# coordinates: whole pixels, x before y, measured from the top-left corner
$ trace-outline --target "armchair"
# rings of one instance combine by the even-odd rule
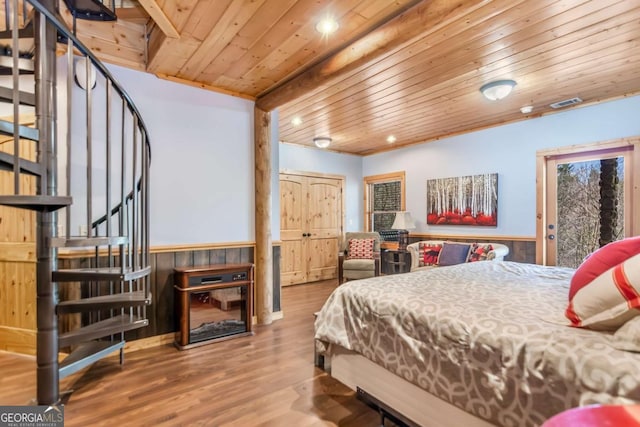
[[[341,246],[338,259],[338,279],[340,284],[346,280],[372,277],[380,275],[380,235],[376,232],[347,232]],[[362,239],[373,239],[372,255],[367,249],[364,253],[357,249],[362,242]]]

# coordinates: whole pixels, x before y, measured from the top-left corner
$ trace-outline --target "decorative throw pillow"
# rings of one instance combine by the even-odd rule
[[[419,267],[430,266],[437,265],[440,252],[442,248],[442,244],[437,244],[419,243]]]
[[[573,298],[577,291],[590,283],[596,278],[609,269],[621,263],[632,256],[640,253],[640,236],[623,239],[610,243],[595,251],[585,259],[576,271],[570,282],[569,301]]]
[[[347,259],[372,259],[375,257],[373,255],[374,239],[369,238],[369,239],[349,239],[348,255]]]
[[[488,256],[489,252],[493,250],[493,246],[490,244],[483,245],[476,243],[474,243],[471,248],[469,257],[468,262],[484,261],[488,260]]]
[[[469,244],[446,242],[444,242],[440,255],[438,259],[438,266],[447,266],[459,264],[466,262],[469,256],[471,245]]]
[[[565,312],[565,316],[570,320],[573,326],[602,330],[614,330],[632,318],[640,314],[640,254],[637,254],[601,274],[574,294]]]

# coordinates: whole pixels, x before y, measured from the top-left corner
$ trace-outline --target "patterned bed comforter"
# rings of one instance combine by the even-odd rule
[[[612,334],[568,327],[563,319],[572,269],[508,262],[479,262],[404,274],[352,281],[338,287],[326,302],[316,320],[316,339],[322,342],[338,345],[354,351],[435,395],[479,417],[501,426],[538,426],[550,416],[575,406],[597,403],[640,403],[640,353],[617,350],[611,346]]]

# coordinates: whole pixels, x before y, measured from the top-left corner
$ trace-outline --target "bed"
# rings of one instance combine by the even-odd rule
[[[640,402],[640,353],[619,350],[612,333],[569,327],[564,315],[572,269],[510,262],[477,262],[404,274],[351,281],[338,287],[317,315],[315,326],[316,349],[329,361],[331,375],[354,389],[359,389],[401,414],[415,425],[470,426],[537,426],[555,414],[572,407],[597,403],[624,404]]]

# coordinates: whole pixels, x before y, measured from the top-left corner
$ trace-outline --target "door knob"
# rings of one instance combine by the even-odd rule
[[[548,238],[549,240],[553,240],[555,239],[555,235],[551,234],[549,236],[548,234]]]

